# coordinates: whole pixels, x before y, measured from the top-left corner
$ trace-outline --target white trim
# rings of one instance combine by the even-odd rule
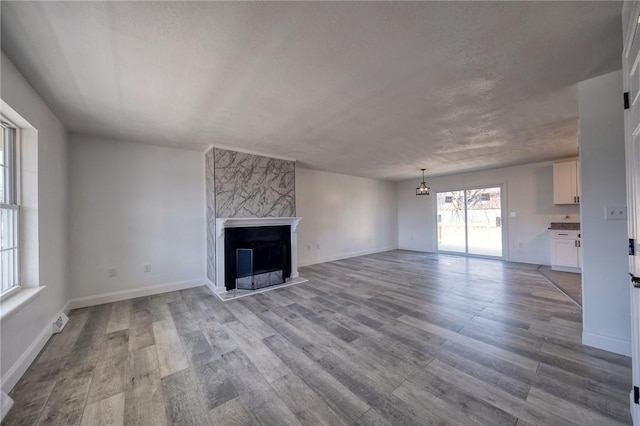
[[[224,287],[220,288],[217,288],[215,283],[210,280],[207,277],[205,285],[215,294],[222,293],[226,292],[226,289]]]
[[[216,284],[220,284],[213,293],[221,293],[226,291],[225,281],[225,234],[224,230],[227,228],[248,227],[277,226],[290,226],[291,264],[290,278],[296,278],[299,276],[298,269],[298,258],[297,231],[299,223],[302,218],[298,217],[264,217],[260,218],[216,218],[216,227],[215,242],[216,246],[215,253],[216,279]]]
[[[599,333],[583,330],[582,339],[582,343],[585,345],[601,349],[611,352],[627,356],[631,356],[631,341],[626,339],[605,335]]]
[[[22,290],[22,285],[18,285],[13,287],[0,294],[0,302],[6,300],[13,295],[17,294],[18,292]],[[0,309],[1,313],[2,309]]]
[[[43,329],[25,351],[11,367],[7,371],[1,380],[1,385],[2,391],[9,393],[20,379],[26,372],[48,341],[52,334],[52,327],[51,325],[55,319],[55,316],[45,323]]]
[[[223,237],[224,229],[228,228],[245,227],[272,226],[282,226],[291,225],[291,233],[295,233],[301,218],[297,217],[265,217],[261,218],[216,218],[216,237]]]
[[[66,302],[66,304],[59,310],[62,312],[66,315],[68,315],[71,309],[70,307],[71,301],[72,300],[70,300]]]
[[[410,251],[423,253],[434,254],[436,253],[434,252],[426,249],[422,247],[406,245],[405,245],[400,246],[394,249],[401,250]],[[393,249],[392,249],[390,250],[395,250]]]
[[[237,294],[235,290],[218,292],[219,293],[214,292],[218,299],[224,302],[235,299],[253,295],[264,292],[278,289],[308,282],[308,280],[304,278],[298,277],[288,279],[285,283],[269,286],[253,290],[240,290],[241,294]]]
[[[87,296],[73,299],[68,303],[69,309],[74,309],[114,302],[169,292],[207,285],[208,280],[205,277],[200,279],[168,283],[157,285],[100,294],[92,296]]]
[[[581,268],[577,267],[572,267],[556,265],[551,265],[551,269],[555,271],[567,272],[574,273],[581,273]]]
[[[397,245],[365,250],[323,257],[311,260],[303,260],[298,263],[300,267],[313,265],[316,264],[340,260],[349,258],[390,251],[399,249]]]
[[[4,419],[13,405],[13,401],[5,392],[1,391],[0,392],[0,421]]]
[[[18,113],[5,102],[0,98],[0,115],[7,121],[8,121],[16,127],[19,128],[25,128],[34,129],[36,128],[27,121]]]
[[[205,154],[211,150],[215,148],[229,151],[233,151],[246,154],[250,154],[259,156],[264,157],[278,159],[288,161],[296,162],[298,160],[288,157],[282,156],[278,156],[271,154],[269,154],[262,152],[240,148],[234,146],[214,145],[210,145],[204,152]]]
[[[26,288],[22,287],[19,291],[3,300],[0,303],[0,323],[1,323],[7,320],[18,312],[39,294],[47,286],[40,286],[42,287],[30,288]]]
[[[640,425],[640,405],[636,404],[634,401],[634,395],[633,386],[632,389],[630,393],[630,409],[632,420],[632,424],[635,425]]]

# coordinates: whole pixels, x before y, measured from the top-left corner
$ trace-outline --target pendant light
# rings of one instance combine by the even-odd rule
[[[425,181],[424,174],[424,173],[426,169],[422,168],[424,169],[421,169],[422,173],[422,181],[420,185],[416,188],[416,195],[429,195],[430,193],[430,187],[428,187]]]

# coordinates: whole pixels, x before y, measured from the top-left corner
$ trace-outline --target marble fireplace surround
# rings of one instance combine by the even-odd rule
[[[261,218],[216,218],[216,240],[215,261],[216,269],[215,293],[221,296],[225,294],[233,292],[235,297],[256,293],[279,287],[278,285],[257,290],[248,290],[244,291],[238,295],[235,291],[226,292],[225,283],[225,234],[224,230],[227,228],[248,227],[281,226],[290,226],[291,244],[291,276],[284,285],[306,281],[299,279],[297,253],[297,228],[301,218],[297,217],[263,217]],[[228,299],[225,297],[220,297],[224,300]]]

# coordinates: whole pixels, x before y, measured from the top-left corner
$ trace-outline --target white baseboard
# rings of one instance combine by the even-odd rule
[[[366,250],[335,255],[322,257],[314,259],[304,260],[299,258],[298,266],[302,267],[322,263],[345,259],[355,257],[371,254],[389,251],[398,249],[398,245],[393,245],[395,246],[391,246]]]
[[[582,339],[582,343],[585,345],[590,346],[626,356],[631,356],[631,341],[597,333],[583,330]]]
[[[412,251],[424,253],[434,253],[433,251],[427,250],[423,247],[415,246],[409,246],[405,245],[403,246],[399,246],[398,249],[401,250]]]
[[[630,408],[632,419],[632,424],[635,425],[640,425],[640,407],[639,405],[635,403],[634,393],[633,388],[630,393]]]
[[[206,281],[205,285],[215,294],[225,293],[226,292],[226,288],[217,288],[215,284],[215,283],[208,279],[206,279]]]
[[[61,311],[66,315],[68,315],[70,310],[71,310],[70,305],[71,307],[71,300],[68,300],[65,305],[61,308]]]
[[[4,391],[0,391],[0,421],[2,421],[5,417],[13,405],[13,401]]]
[[[273,290],[275,290],[295,285],[304,283],[310,281],[300,277],[295,278],[287,278],[286,282],[282,284],[278,284],[257,289],[253,290],[240,290],[236,291],[234,290],[219,292],[214,293],[220,300],[224,302],[235,299],[253,295]]]
[[[176,282],[163,284],[113,292],[100,294],[92,296],[88,296],[72,299],[69,304],[69,309],[75,309],[109,303],[168,292],[173,291],[208,285],[209,280],[204,278],[193,280]]]
[[[34,361],[49,339],[52,334],[52,324],[55,319],[55,317],[46,322],[42,330],[31,344],[12,366],[7,371],[1,380],[1,387],[2,391],[8,394]]]
[[[551,265],[551,269],[555,271],[567,272],[574,273],[581,273],[581,268],[572,267],[568,267],[555,265]]]

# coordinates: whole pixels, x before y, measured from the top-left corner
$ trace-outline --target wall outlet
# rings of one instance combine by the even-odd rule
[[[145,264],[144,267],[144,272],[146,273],[151,272],[152,268],[150,262],[149,264]]]
[[[108,277],[112,278],[117,276],[117,268],[113,267],[109,267],[107,271],[108,273]]]
[[[517,216],[516,212],[509,212],[509,217],[515,217]]]
[[[626,206],[605,206],[605,220],[627,220],[627,211]]]

